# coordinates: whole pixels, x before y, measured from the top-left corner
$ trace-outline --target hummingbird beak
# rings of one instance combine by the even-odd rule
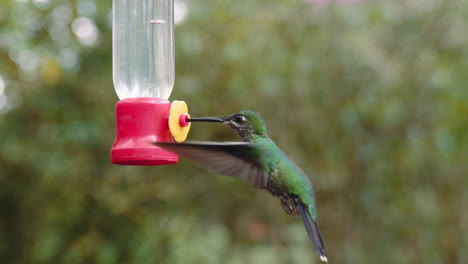
[[[190,122],[213,122],[222,123],[226,121],[226,118],[224,117],[202,117],[200,118],[188,118],[187,121]]]

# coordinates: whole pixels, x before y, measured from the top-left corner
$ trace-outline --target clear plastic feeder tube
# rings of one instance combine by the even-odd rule
[[[150,97],[168,99],[173,89],[175,75],[174,48],[174,23],[173,0],[113,0],[113,77],[114,87],[119,98]]]
[[[178,156],[153,145],[148,142],[173,142],[172,136],[169,129],[168,118],[170,114],[171,103],[167,100],[172,91],[174,80],[174,39],[173,0],[113,0],[113,77],[115,90],[121,100],[116,105],[116,138],[110,153],[111,163],[125,165],[159,165],[172,164],[178,162]]]

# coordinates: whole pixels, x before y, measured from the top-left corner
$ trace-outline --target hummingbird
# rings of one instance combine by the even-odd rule
[[[188,122],[217,122],[229,126],[240,136],[242,142],[218,142],[196,141],[184,143],[168,143],[158,142],[153,144],[167,150],[175,153],[214,173],[243,179],[256,188],[264,189],[279,199],[282,207],[287,214],[294,215],[301,215],[305,227],[319,257],[322,262],[329,262],[318,226],[315,198],[311,184],[305,173],[269,138],[264,120],[259,113],[249,110],[245,110],[232,115],[217,117],[188,118]]]

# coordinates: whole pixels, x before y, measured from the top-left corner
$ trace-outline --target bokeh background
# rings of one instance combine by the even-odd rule
[[[192,116],[222,115],[248,108],[262,113],[268,125],[270,135],[285,152],[302,167],[314,184],[321,228],[331,263],[468,263],[468,67],[468,2],[463,0],[363,1],[293,0],[176,0],[176,83],[171,98],[188,101]],[[111,63],[111,1],[83,0],[6,0],[0,2],[0,263],[205,263],[319,263],[300,219],[284,213],[277,200],[237,180],[207,173],[186,161],[171,166],[149,167],[127,167],[109,164],[109,151],[114,139],[114,107],[118,99],[113,89]],[[193,124],[190,139],[220,141],[238,139],[228,128],[214,124]]]

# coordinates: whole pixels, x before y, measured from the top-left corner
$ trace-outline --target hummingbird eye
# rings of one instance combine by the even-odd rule
[[[238,123],[242,122],[246,121],[246,120],[245,116],[241,115],[237,115],[235,118],[236,122],[240,122]]]

